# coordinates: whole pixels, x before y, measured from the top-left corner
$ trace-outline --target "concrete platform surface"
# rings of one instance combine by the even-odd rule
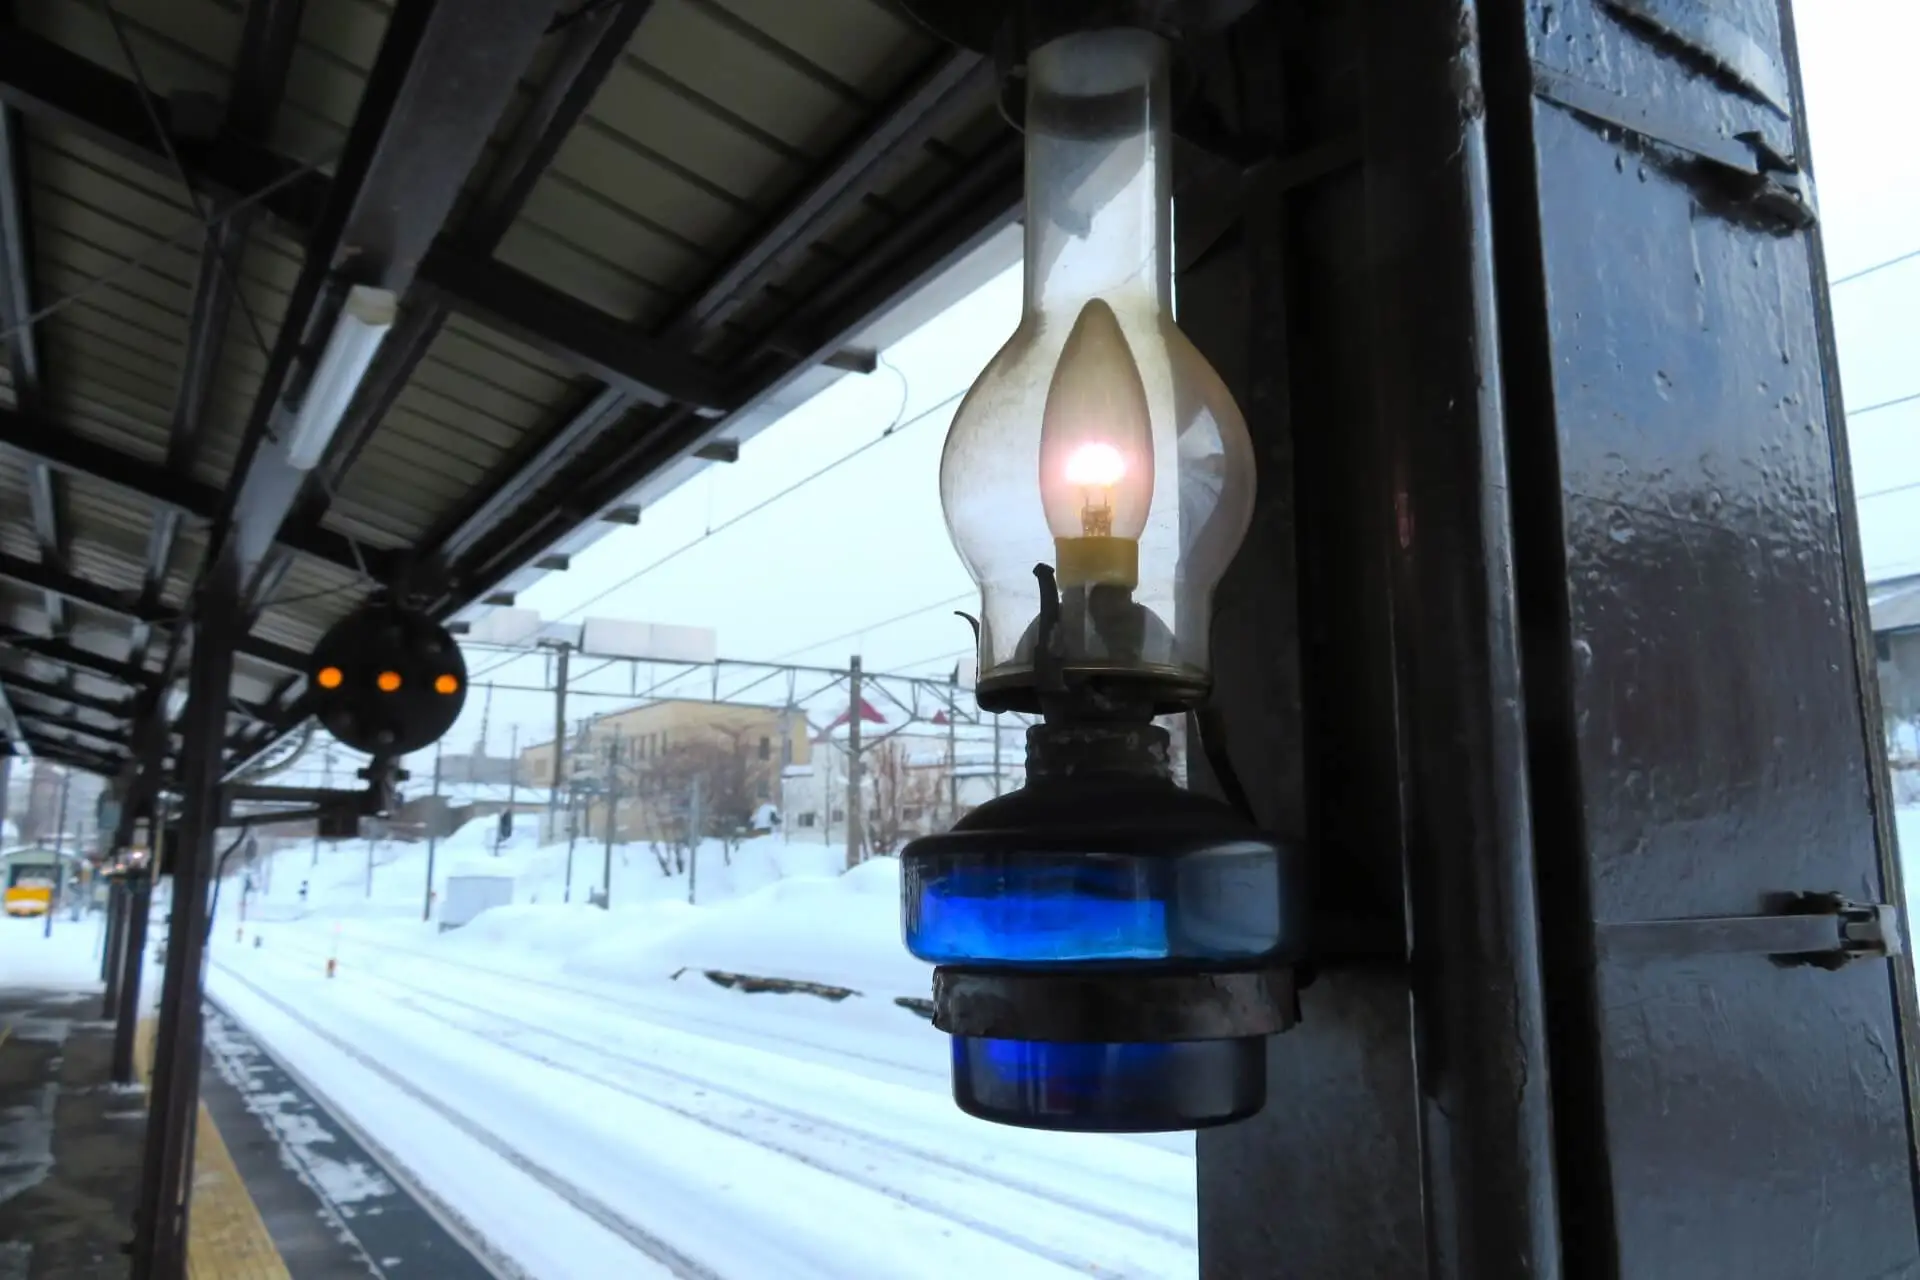
[[[324,1105],[257,1046],[243,1029],[209,1006],[189,1229],[189,1280],[491,1280],[492,1275],[329,1114]],[[0,988],[0,1280],[126,1280],[132,1228],[147,1114],[144,1088],[109,1082],[113,1024],[98,1020],[99,991],[60,991]],[[153,1036],[151,1023],[142,1026],[138,1056],[144,1061]]]

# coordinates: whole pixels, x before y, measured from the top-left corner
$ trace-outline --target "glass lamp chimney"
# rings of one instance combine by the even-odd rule
[[[1056,641],[1068,671],[1151,687],[1167,709],[1203,699],[1209,683],[1208,630],[1212,594],[1246,531],[1254,500],[1253,455],[1244,419],[1218,375],[1173,322],[1168,45],[1150,31],[1111,29],[1065,35],[1033,51],[1027,65],[1025,303],[1019,327],[971,387],[947,436],[940,489],[952,539],[980,589],[980,697],[988,709],[1033,710],[1036,601],[1032,567],[1053,564],[1062,591],[1063,625]]]

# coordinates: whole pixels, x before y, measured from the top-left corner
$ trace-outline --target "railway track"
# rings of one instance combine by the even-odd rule
[[[789,1107],[764,1095],[693,1076],[652,1060],[609,1054],[603,1046],[503,1013],[491,1006],[477,1006],[433,989],[362,969],[355,969],[354,978],[369,978],[520,1026],[631,1066],[638,1066],[698,1088],[768,1110],[782,1112],[799,1122],[817,1128],[834,1128],[877,1142],[909,1155],[969,1173],[979,1173],[978,1166],[863,1128],[858,1128]],[[641,1003],[631,1003],[563,983],[520,976],[481,965],[449,960],[413,948],[373,942],[375,947],[464,971],[520,982],[538,989],[562,992],[644,1023],[649,1013],[671,1021],[665,1024],[677,1030],[681,1023],[711,1026],[736,1033],[739,1029],[729,1024]],[[1032,1182],[994,1174],[995,1185],[1016,1188],[1031,1195],[1191,1249],[1196,1247],[1194,1234],[1171,1229],[1135,1215],[1119,1214],[1104,1206],[1070,1196]],[[856,1061],[898,1065],[893,1060],[798,1038],[796,1042]],[[1106,1178],[1117,1178],[1149,1196],[1163,1191],[1164,1187],[1103,1171]],[[305,942],[289,940],[291,948],[321,958],[325,950]],[[944,1071],[935,1076],[944,1097],[949,1079]],[[747,1047],[778,1051],[764,1042]],[[1124,1140],[1142,1135],[1113,1135]]]
[[[1115,1280],[1155,1280],[1167,1274],[1163,1266],[1141,1267],[1126,1260],[1129,1254],[1165,1255],[1169,1247],[1188,1253],[1197,1248],[1193,1235],[999,1171],[988,1171],[934,1150],[774,1102],[762,1096],[604,1046],[500,1011],[382,974],[357,971],[354,976],[398,992],[396,1002],[421,1015],[485,1041],[534,1064],[606,1087],[645,1105],[660,1108],[714,1132],[726,1134],[929,1215],[1083,1274]],[[999,1224],[989,1216],[1008,1191],[1097,1224],[1102,1256],[1096,1259]],[[740,1105],[736,1115],[716,1115],[711,1099],[718,1097]],[[890,1164],[895,1174],[891,1181],[866,1172]],[[831,1145],[805,1142],[808,1135],[829,1137]],[[582,1066],[582,1057],[600,1066]]]
[[[498,1138],[487,1127],[454,1108],[231,967],[215,962],[215,967],[302,1028],[389,1085],[427,1109],[644,1256],[666,1268],[678,1280],[728,1280],[724,1276],[680,1252],[670,1244],[618,1212],[588,1190],[545,1167]],[[234,1017],[232,1009],[221,1009],[228,1018]]]
[[[345,936],[355,945],[406,956],[457,970],[510,981],[532,988],[555,991],[631,1015],[636,1012],[653,1013],[672,1018],[677,1023],[708,1027],[733,1038],[742,1034],[737,1026],[678,1008],[668,1008],[638,1000],[615,997],[564,982],[534,977],[485,965],[451,959],[425,950],[350,934]],[[803,1046],[828,1055],[878,1065],[924,1080],[946,1081],[945,1071],[930,1071],[924,1066],[874,1054],[866,1054],[840,1046],[782,1033],[777,1040]],[[293,941],[295,947],[317,954],[318,950],[311,945]],[[902,1010],[902,1018],[913,1016]]]

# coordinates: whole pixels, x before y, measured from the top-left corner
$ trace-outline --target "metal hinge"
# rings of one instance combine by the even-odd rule
[[[1788,231],[1806,230],[1819,220],[1812,181],[1794,157],[1753,129],[1730,137],[1694,131],[1664,117],[1644,103],[1632,101],[1536,61],[1533,66],[1534,94],[1571,112],[1704,161],[1727,180],[1713,185],[1731,188],[1731,197],[1753,213]]]
[[[1600,923],[1597,927],[1597,949],[1602,960],[1678,958],[1706,954],[1761,954],[1784,966],[1808,965],[1834,970],[1861,958],[1885,958],[1903,953],[1900,909],[1889,904],[1861,904],[1834,892],[1784,894],[1777,912],[1758,915]]]

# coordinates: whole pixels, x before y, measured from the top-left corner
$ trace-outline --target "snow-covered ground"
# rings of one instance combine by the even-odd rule
[[[899,946],[897,864],[880,859],[841,875],[837,850],[770,839],[701,852],[698,906],[688,906],[686,875],[665,876],[645,847],[615,849],[612,911],[582,905],[601,878],[602,848],[576,847],[573,904],[564,903],[566,847],[536,849],[523,835],[494,856],[491,823],[468,827],[436,851],[436,888],[450,869],[506,872],[516,899],[449,933],[418,919],[427,888],[424,847],[357,843],[287,850],[251,871],[257,887],[241,920],[239,874],[226,882],[207,980],[212,998],[325,1100],[399,1179],[423,1191],[438,1213],[475,1235],[502,1274],[549,1280],[668,1276],[715,1280],[934,1280],[991,1273],[1012,1280],[1080,1275],[1175,1280],[1196,1274],[1194,1172],[1190,1138],[1051,1135],[996,1128],[966,1118],[949,1102],[945,1039],[896,998],[926,996],[928,971]],[[36,920],[0,924],[0,979],[46,988],[85,989],[97,977],[97,925],[59,920],[49,940]],[[708,981],[705,970],[826,983],[858,993],[835,1002],[804,994],[746,994]],[[1920,850],[1920,807],[1898,812],[1902,847]]]
[[[962,1115],[949,1100],[946,1039],[896,997],[927,997],[930,969],[907,956],[899,942],[897,862],[881,859],[841,875],[839,850],[768,839],[702,850],[695,907],[684,875],[666,876],[644,845],[615,850],[612,911],[582,905],[602,876],[603,848],[583,841],[575,850],[574,904],[563,904],[566,848],[511,841],[493,857],[491,823],[474,823],[436,851],[436,888],[449,870],[504,870],[515,878],[515,901],[448,933],[418,919],[426,890],[425,848],[361,844],[287,849],[253,874],[258,887],[240,921],[237,878],[225,885],[208,978],[210,995],[391,1162],[527,1277],[681,1276],[731,1280],[943,1280],[991,1273],[1012,1280],[1089,1276],[1176,1280],[1197,1274],[1191,1138],[1050,1135],[997,1128]],[[859,993],[834,1002],[807,994],[747,994],[709,982],[704,970],[825,983]]]
[[[92,914],[74,922],[63,912],[57,916],[49,932],[44,918],[23,918],[0,916],[0,986],[57,992],[83,991],[99,987],[100,948],[102,944],[100,916]]]

